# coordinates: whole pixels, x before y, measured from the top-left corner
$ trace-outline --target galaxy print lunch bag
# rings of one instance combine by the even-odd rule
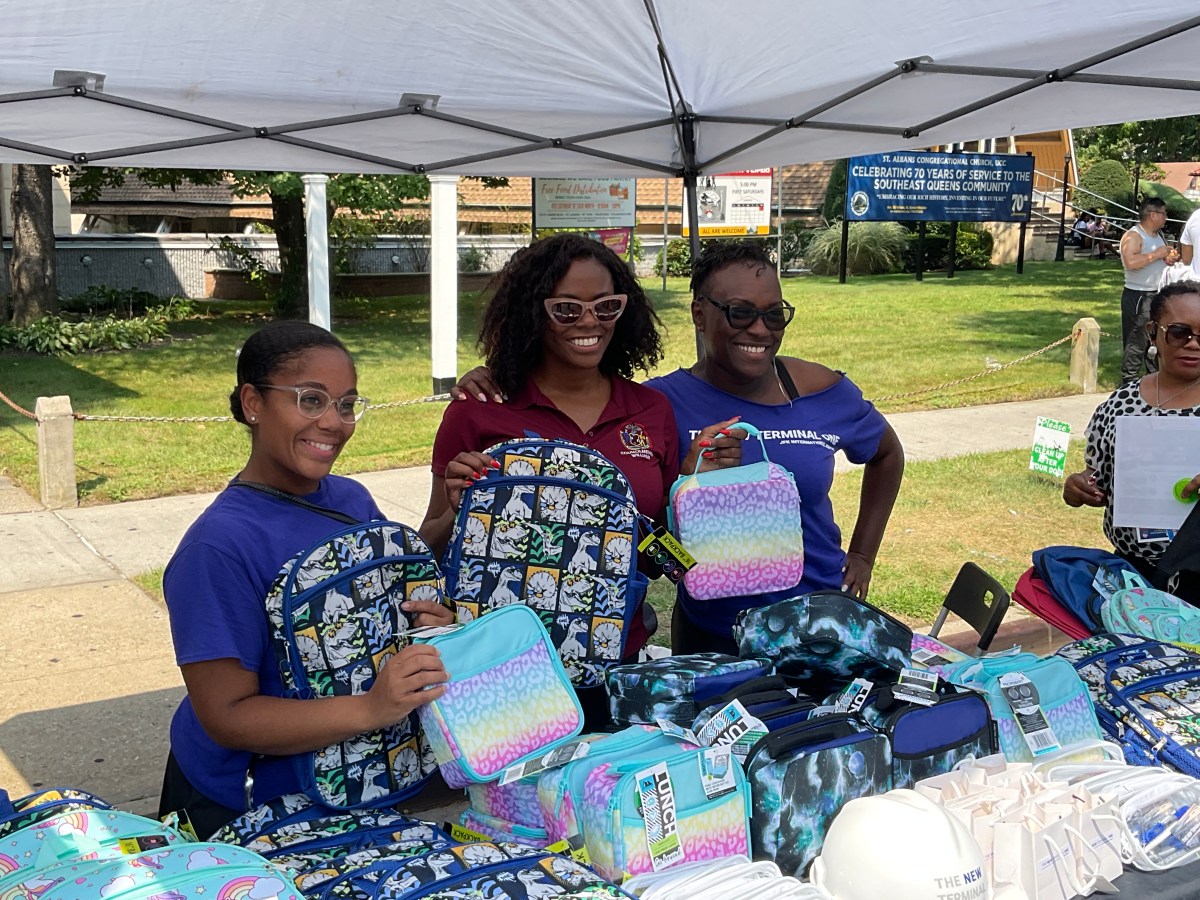
[[[829,590],[808,593],[763,607],[745,610],[738,615],[732,630],[742,656],[767,659],[774,663],[776,672],[811,696],[824,696],[858,677],[875,682],[895,682],[901,670],[911,665],[912,631],[907,625],[850,593]]]

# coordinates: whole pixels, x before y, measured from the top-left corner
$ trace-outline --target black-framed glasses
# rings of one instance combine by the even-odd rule
[[[589,309],[599,322],[611,322],[620,317],[627,303],[628,298],[627,294],[614,294],[587,301],[570,298],[545,298],[544,305],[548,314],[557,324],[568,325],[578,322]]]
[[[704,300],[721,310],[730,326],[735,329],[742,330],[751,327],[759,317],[768,329],[775,332],[782,332],[794,317],[795,308],[785,301],[781,301],[779,305],[761,311],[749,305],[723,303],[702,295],[700,299]]]
[[[1170,346],[1178,348],[1184,347],[1194,339],[1200,344],[1200,332],[1193,331],[1190,325],[1179,323],[1174,323],[1163,325],[1153,321],[1151,325],[1156,329],[1162,329],[1166,343]]]
[[[269,384],[255,384],[258,389],[272,389],[295,392],[297,408],[301,415],[311,419],[321,418],[331,405],[335,406],[339,419],[346,424],[353,424],[361,419],[369,404],[368,398],[352,394],[337,398],[333,397],[325,391],[317,388]]]

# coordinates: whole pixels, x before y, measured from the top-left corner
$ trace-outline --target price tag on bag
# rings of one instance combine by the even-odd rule
[[[936,690],[939,678],[935,672],[906,668],[901,671],[898,682],[892,689],[892,694],[895,699],[927,706],[935,705],[938,701]]]
[[[559,767],[586,756],[590,749],[590,738],[578,738],[554,749],[538,758],[514,765],[506,768],[498,782],[501,786],[547,769]]]
[[[701,781],[706,797],[711,800],[733,791],[737,787],[733,767],[735,763],[731,749],[727,747],[710,747],[702,751],[698,759]]]
[[[753,744],[768,733],[768,728],[763,722],[749,713],[739,700],[734,700],[713,716],[697,735],[701,744],[707,746],[729,746],[740,763],[744,763]]]
[[[642,815],[644,820],[646,839],[653,870],[657,872],[683,860],[684,856],[677,828],[676,805],[674,792],[666,763],[661,762],[636,774]]]
[[[1024,674],[1013,672],[1000,675],[998,682],[1004,696],[1012,710],[1018,726],[1031,752],[1036,756],[1042,755],[1060,749],[1060,745],[1040,705],[1040,697],[1036,686]]]
[[[844,688],[835,701],[833,711],[838,713],[857,712],[861,709],[874,685],[871,681],[861,678],[857,678]]]
[[[658,526],[637,544],[639,551],[644,555],[644,559],[650,566],[651,570],[645,573],[648,577],[655,578],[662,574],[675,583],[681,582],[687,571],[696,566],[696,561],[677,539],[663,526]]]

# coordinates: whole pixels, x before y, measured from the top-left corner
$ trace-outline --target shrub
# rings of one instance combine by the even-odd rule
[[[665,250],[666,257],[667,275],[671,277],[689,277],[691,273],[691,259],[689,238],[671,240],[667,243],[664,250],[660,250],[656,258],[654,270],[655,275],[661,276],[663,272],[663,259]]]
[[[955,262],[956,269],[992,269],[991,257],[994,247],[994,236],[977,223],[958,223]],[[949,237],[952,225],[946,222],[928,223],[924,246],[925,259],[923,269],[929,271],[949,268]],[[918,234],[914,227],[907,234],[907,245],[905,251],[903,272],[915,272]]]
[[[1163,200],[1166,204],[1169,219],[1185,221],[1198,205],[1170,186],[1157,182],[1148,181],[1141,179],[1139,185],[1143,198],[1157,198]],[[1172,223],[1168,230],[1176,230],[1181,227]]]
[[[819,229],[810,229],[803,220],[796,219],[783,222],[782,230],[781,252],[782,258],[782,268],[786,269],[799,267],[804,261],[805,253],[809,244]]]
[[[896,271],[903,261],[906,242],[906,230],[897,222],[853,222],[849,229],[847,256],[847,267],[850,274],[881,274]],[[836,274],[839,269],[841,250],[841,222],[817,231],[806,250],[806,261],[814,274]]]
[[[1129,208],[1134,206],[1132,180],[1124,165],[1116,160],[1106,159],[1098,162],[1088,169],[1079,179],[1079,187],[1092,193],[1081,193],[1073,200],[1078,207],[1089,209],[1099,206],[1109,215],[1116,216],[1124,215],[1124,211],[1118,207],[1111,204],[1104,204],[1105,199]]]
[[[843,219],[845,215],[846,194],[848,177],[848,160],[842,159],[835,162],[831,171],[822,207],[822,216],[826,222],[834,222]]]
[[[192,304],[183,298],[172,298],[163,305],[150,307],[145,315],[121,319],[112,314],[75,321],[55,315],[45,316],[21,328],[10,325],[0,326],[0,348],[10,348],[43,355],[67,355],[92,350],[127,350],[165,337],[168,332],[167,323],[192,315]]]
[[[485,271],[490,263],[490,252],[487,248],[472,244],[459,252],[459,271],[465,273],[477,273]]]
[[[63,312],[74,313],[92,316],[108,313],[122,315],[127,318],[144,314],[148,308],[160,303],[161,299],[150,292],[134,288],[122,289],[100,285],[96,285],[71,298],[61,298],[59,305]]]

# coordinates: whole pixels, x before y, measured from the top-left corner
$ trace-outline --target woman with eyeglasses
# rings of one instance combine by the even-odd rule
[[[1104,509],[1103,529],[1117,552],[1152,582],[1156,573],[1156,565],[1171,543],[1171,537],[1146,530],[1114,525],[1111,503],[1115,472],[1116,420],[1122,416],[1200,416],[1200,281],[1178,281],[1163,288],[1151,300],[1149,310],[1150,320],[1145,327],[1149,342],[1147,355],[1157,358],[1159,370],[1122,385],[1096,409],[1086,430],[1085,469],[1065,479],[1062,498],[1071,507],[1088,506]],[[1171,590],[1183,598],[1200,605],[1200,584],[1190,578]],[[1181,490],[1182,499],[1195,498],[1200,487],[1200,474],[1194,475]]]
[[[801,497],[805,562],[802,580],[795,590],[696,602],[681,585],[672,620],[672,646],[674,653],[715,652],[738,653],[730,631],[737,612],[805,592],[840,588],[866,598],[874,562],[902,478],[904,459],[901,443],[888,423],[844,374],[803,359],[776,356],[795,309],[784,300],[774,265],[761,242],[745,241],[709,243],[693,266],[691,316],[705,348],[703,356],[695,365],[645,382],[669,397],[677,425],[681,472],[740,465],[745,432],[735,428],[741,418],[761,429],[771,460],[792,471]],[[845,553],[829,495],[834,473],[834,456],[839,449],[853,462],[865,464],[857,524]],[[475,369],[460,381],[454,397],[502,397],[483,369]]]
[[[566,440],[601,452],[623,472],[633,489],[640,512],[653,520],[664,514],[666,494],[678,471],[677,431],[670,405],[661,393],[630,381],[635,370],[648,370],[663,357],[657,318],[628,265],[606,246],[577,233],[563,233],[537,241],[513,255],[502,271],[484,314],[478,340],[492,377],[489,388],[507,395],[504,403],[488,402],[486,395],[476,391],[448,405],[435,440],[432,461],[433,480],[428,510],[420,531],[439,553],[445,548],[464,487],[484,476],[493,462],[482,451],[500,442],[534,434],[542,438]],[[609,718],[603,688],[582,688],[579,692],[589,730],[600,730]],[[626,642],[626,658],[635,658],[649,636],[641,607],[634,611]]]
[[[358,392],[355,366],[346,348],[328,331],[305,322],[286,321],[265,326],[245,341],[237,360],[237,384],[230,396],[231,415],[250,431],[250,455],[239,473],[190,527],[165,570],[163,582],[176,656],[188,692],[171,721],[169,754],[159,814],[185,809],[202,838],[246,809],[245,778],[252,754],[265,756],[255,767],[255,796],[266,799],[301,790],[292,757],[398,722],[420,705],[440,695],[447,676],[433,647],[409,646],[387,661],[368,694],[313,700],[285,699],[263,601],[283,563],[347,524],[327,512],[365,522],[385,518],[365,487],[330,471],[368,405]],[[406,601],[403,606],[417,625],[449,624],[453,613],[434,601]]]
[[[745,433],[735,428],[741,418],[761,430],[771,460],[792,472],[800,494],[803,525],[804,572],[800,584],[794,590],[697,602],[681,584],[672,622],[672,645],[676,653],[711,651],[737,652],[730,630],[738,612],[810,591],[841,589],[866,598],[875,560],[902,477],[904,461],[902,445],[889,424],[845,374],[808,360],[777,355],[795,309],[784,300],[774,264],[760,241],[709,243],[695,263],[692,276],[692,319],[703,343],[704,355],[692,366],[646,382],[669,397],[683,438],[695,435],[703,447],[700,457],[718,466],[739,466]],[[865,464],[857,522],[846,551],[829,496],[836,452],[843,451],[851,462]],[[691,472],[694,462],[685,459],[681,469]]]

